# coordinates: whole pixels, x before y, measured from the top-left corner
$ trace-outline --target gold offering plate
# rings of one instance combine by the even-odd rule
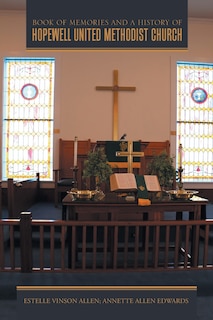
[[[169,190],[168,192],[170,195],[172,200],[178,200],[176,199],[182,200],[186,200],[191,199],[194,195],[199,193],[198,191],[194,190]]]
[[[72,190],[68,192],[69,194],[74,195],[72,196],[76,199],[83,200],[89,200],[95,195],[95,191],[87,190]]]

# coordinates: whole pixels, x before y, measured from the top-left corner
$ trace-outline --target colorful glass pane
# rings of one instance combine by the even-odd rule
[[[183,148],[182,156],[183,176],[183,182],[213,182],[213,176],[213,121],[213,64],[178,62],[177,65],[177,153],[179,144],[182,144]]]
[[[39,171],[41,180],[52,180],[53,164],[53,112],[54,107],[53,103],[54,99],[54,59],[50,58],[6,58],[4,62],[4,107],[3,130],[3,179],[11,178],[20,179],[35,177]]]
[[[202,88],[196,88],[192,90],[191,96],[192,98],[195,103],[201,103],[205,102],[208,96],[207,92]]]
[[[30,84],[26,84],[22,87],[21,92],[23,98],[29,100],[35,99],[38,94],[38,89],[36,85],[28,83]]]

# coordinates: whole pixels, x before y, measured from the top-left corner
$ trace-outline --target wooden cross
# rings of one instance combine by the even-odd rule
[[[118,83],[118,70],[114,70],[113,73],[113,86],[96,86],[96,90],[103,90],[112,91],[113,93],[113,140],[119,140],[118,135],[118,92],[121,91],[135,91],[136,89],[136,87],[129,87],[119,86]]]
[[[133,150],[133,143],[132,141],[128,141],[128,147],[127,151],[118,151],[116,152],[116,156],[123,156],[127,157],[128,161],[128,173],[132,173],[133,169],[132,166],[133,168],[133,157],[142,157],[144,156],[144,152],[137,152],[139,151],[135,152]]]

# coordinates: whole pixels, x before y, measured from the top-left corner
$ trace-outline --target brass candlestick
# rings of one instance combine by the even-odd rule
[[[178,169],[178,176],[179,180],[178,185],[179,190],[183,190],[182,176],[183,170],[182,166],[181,165]]]
[[[78,186],[77,179],[78,168],[79,169],[77,166],[73,166],[75,167],[71,168],[73,172],[74,183],[74,187],[73,188],[77,190]]]

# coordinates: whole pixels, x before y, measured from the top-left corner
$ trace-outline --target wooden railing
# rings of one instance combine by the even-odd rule
[[[0,271],[43,272],[83,272],[129,271],[146,271],[204,269],[213,269],[213,245],[209,236],[210,229],[213,225],[213,220],[185,221],[103,221],[99,222],[89,221],[31,220],[31,213],[22,213],[20,219],[10,219],[0,220]]]
[[[8,210],[9,218],[18,218],[21,212],[24,211],[28,210],[31,206],[39,200],[40,182],[40,180],[39,173],[37,173],[35,178],[30,179],[21,181],[14,181],[14,179],[10,178],[7,182],[7,194]]]

